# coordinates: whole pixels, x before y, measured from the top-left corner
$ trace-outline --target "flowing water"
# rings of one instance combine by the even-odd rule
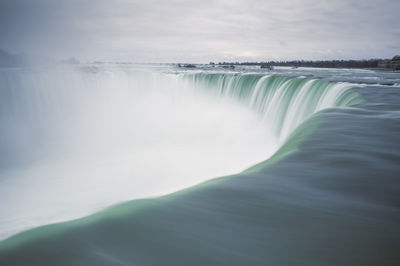
[[[368,70],[285,68],[268,71],[247,67],[231,70],[207,67],[186,70],[166,65],[151,66],[89,65],[85,66],[32,69],[4,69],[0,71],[0,201],[0,263],[8,265],[232,265],[398,265],[400,242],[399,214],[400,138],[400,73]]]

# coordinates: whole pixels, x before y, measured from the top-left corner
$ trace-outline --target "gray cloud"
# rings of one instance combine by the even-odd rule
[[[400,41],[400,24],[398,18],[400,7],[400,0],[338,0],[334,1],[320,0],[282,0],[278,1],[264,0],[213,0],[194,1],[172,0],[167,1],[105,0],[1,0],[0,5],[0,46],[10,51],[29,53],[60,57],[76,56],[84,60],[120,60],[164,62],[178,61],[239,60],[359,58],[388,57],[400,52],[397,45]]]

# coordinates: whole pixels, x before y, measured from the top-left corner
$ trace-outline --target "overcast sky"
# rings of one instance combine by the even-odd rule
[[[353,59],[390,57],[400,53],[400,0],[200,0],[194,1],[188,0],[51,0],[0,0],[0,47],[11,52],[50,56],[56,58],[61,58],[74,56],[84,61],[91,60],[150,62],[202,62],[228,60],[242,61],[248,60],[327,59]]]

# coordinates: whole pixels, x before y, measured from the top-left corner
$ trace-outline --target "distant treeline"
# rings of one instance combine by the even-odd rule
[[[11,54],[1,49],[0,50],[0,67],[17,67],[22,65],[23,61],[22,57],[19,55]]]
[[[379,63],[384,59],[370,59],[368,60],[327,60],[307,61],[303,60],[287,61],[277,61],[255,62],[220,62],[216,64],[221,65],[258,65],[266,67],[273,66],[280,66],[301,67],[305,67],[328,68],[377,68]]]

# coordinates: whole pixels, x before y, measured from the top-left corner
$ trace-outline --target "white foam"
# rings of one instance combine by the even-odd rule
[[[74,219],[91,214],[118,202],[170,193],[215,177],[236,173],[270,156],[277,148],[277,142],[259,116],[234,102],[213,98],[180,86],[175,76],[156,73],[115,70],[100,71],[96,74],[69,70],[12,73],[8,80],[16,80],[6,88],[12,92],[7,106],[2,112],[1,123],[10,122],[1,136],[3,151],[13,155],[11,164],[0,173],[0,239],[37,226]]]

